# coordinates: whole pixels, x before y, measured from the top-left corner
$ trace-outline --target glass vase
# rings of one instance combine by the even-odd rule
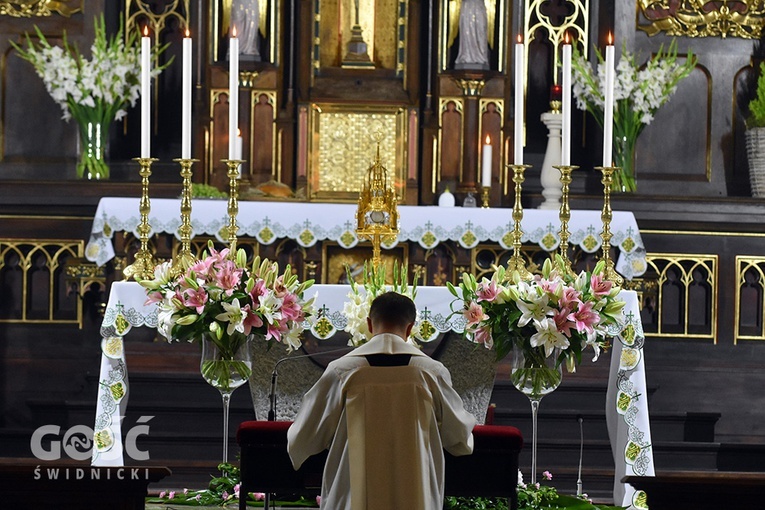
[[[553,392],[560,384],[562,377],[561,366],[556,366],[556,360],[560,353],[560,349],[555,349],[551,355],[546,357],[542,347],[535,348],[519,346],[514,344],[511,368],[511,380],[514,386],[530,400],[532,414],[532,452],[531,483],[536,484],[537,438],[537,415],[540,402],[543,397]]]
[[[202,346],[202,355],[200,365],[200,371],[206,382],[221,392],[223,407],[223,464],[228,462],[229,407],[231,394],[239,387],[249,380],[252,370],[251,354],[249,345],[254,335],[247,336],[238,333],[229,336],[225,334],[220,341],[211,335],[204,335],[201,340]]]
[[[633,193],[637,191],[635,171],[635,157],[636,139],[633,140],[626,136],[614,136],[613,155],[615,166],[620,168],[613,173],[613,180],[611,188],[611,192]]]
[[[110,122],[99,123],[99,122],[86,122],[79,122],[80,150],[80,157],[76,169],[78,178],[99,180],[109,178],[110,171],[109,166],[106,160],[106,146],[108,139],[108,133]]]

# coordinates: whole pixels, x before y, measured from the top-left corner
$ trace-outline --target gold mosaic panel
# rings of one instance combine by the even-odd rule
[[[312,104],[310,120],[312,134],[308,175],[308,191],[310,200],[356,201],[368,169],[374,160],[378,140],[382,165],[387,169],[400,201],[404,198],[405,187],[407,142],[406,108],[350,107]]]

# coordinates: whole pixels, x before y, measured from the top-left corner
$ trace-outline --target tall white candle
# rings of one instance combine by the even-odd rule
[[[192,41],[187,28],[185,37],[183,40],[183,64],[182,87],[182,140],[181,157],[187,159],[191,159],[191,120],[192,112],[191,91],[192,85],[191,81],[192,61]]]
[[[515,107],[514,130],[514,164],[519,165],[523,164],[523,145],[524,134],[523,130],[524,120],[524,89],[523,85],[524,65],[524,45],[519,34],[518,41],[515,47]]]
[[[569,43],[567,33],[566,38],[566,43],[563,45],[562,52],[563,61],[562,66],[562,141],[561,164],[568,167],[571,163],[570,157],[571,147],[571,67],[572,47]]]
[[[241,135],[241,131],[237,128],[237,134],[235,148],[235,155],[234,159],[238,160],[242,160],[243,152],[243,139]],[[238,167],[238,175],[241,179],[242,175],[242,167],[241,163]]]
[[[609,32],[609,39],[605,54],[605,90],[604,111],[603,128],[604,132],[603,149],[603,167],[609,167],[612,165],[613,121],[614,95],[614,83],[615,79],[614,58],[614,48],[612,36]]]
[[[228,158],[231,160],[237,159],[236,152],[236,139],[238,135],[238,96],[239,86],[238,82],[239,78],[239,42],[236,36],[236,29],[235,26],[232,30],[229,47],[229,153]]]
[[[144,34],[141,40],[141,149],[140,154],[141,158],[150,158],[150,141],[151,123],[150,119],[151,113],[150,80],[151,71],[150,73],[151,62],[150,55],[151,51],[150,44],[150,39],[148,36],[148,28],[144,26]]]
[[[492,169],[492,148],[490,136],[487,134],[482,150],[482,167],[481,182],[483,187],[491,187]]]

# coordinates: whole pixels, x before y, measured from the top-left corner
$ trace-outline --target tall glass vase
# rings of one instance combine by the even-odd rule
[[[556,360],[561,351],[556,348],[550,356],[546,358],[543,347],[533,348],[526,348],[513,344],[513,356],[511,368],[511,380],[514,386],[525,395],[530,401],[532,413],[532,451],[531,484],[536,483],[537,448],[537,417],[539,405],[542,398],[555,390],[560,384],[562,377],[562,371],[560,366],[556,366]]]
[[[615,164],[621,170],[614,172],[611,192],[633,193],[637,191],[636,177],[635,172],[635,156],[636,140],[626,136],[614,136],[613,155]]]
[[[103,179],[108,179],[110,174],[109,166],[106,160],[106,145],[108,141],[108,131],[111,122],[96,122],[85,121],[79,122],[80,148],[80,157],[76,169],[78,178],[98,180]]]
[[[250,343],[254,335],[246,336],[242,334],[236,333],[228,337],[224,334],[223,340],[217,340],[211,335],[204,335],[201,340],[202,346],[202,356],[200,364],[201,373],[206,382],[221,392],[223,407],[223,452],[222,463],[228,463],[229,406],[231,394],[248,380],[252,372],[252,363],[249,343]]]

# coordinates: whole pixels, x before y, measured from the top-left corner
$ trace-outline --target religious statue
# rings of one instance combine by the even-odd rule
[[[240,59],[257,61],[261,60],[259,48],[259,33],[265,37],[265,23],[260,23],[261,19],[265,21],[267,14],[267,0],[224,0],[224,26],[227,33],[231,33],[232,28],[236,28],[236,33],[239,40],[239,47]]]
[[[459,49],[455,64],[455,69],[489,69],[489,47],[493,45],[496,8],[496,0],[449,0],[449,27],[447,48],[451,46],[459,33]]]

